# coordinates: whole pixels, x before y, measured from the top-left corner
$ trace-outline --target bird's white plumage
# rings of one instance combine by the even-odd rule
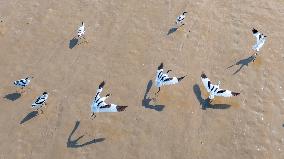
[[[48,93],[44,92],[41,96],[38,97],[32,105],[33,110],[34,109],[38,109],[42,107],[43,105],[43,103],[44,105],[48,98]]]
[[[110,96],[108,95],[104,97],[100,97],[100,95],[103,90],[104,82],[99,86],[99,87],[97,91],[96,95],[91,105],[91,110],[93,113],[102,112],[119,112],[118,107],[127,107],[125,106],[118,106],[114,104],[108,104],[104,101]]]
[[[219,96],[228,97],[232,97],[233,95],[231,91],[229,90],[225,90],[224,92],[220,93],[216,93],[215,96]],[[220,90],[221,89],[217,90],[220,91]]]
[[[259,32],[255,29],[253,29],[253,37],[254,35],[256,39],[256,43],[253,45],[252,49],[256,51],[260,51],[260,50],[263,46],[266,40],[266,36],[265,36],[261,33]]]
[[[167,75],[169,74],[163,73],[163,69],[158,69],[160,70],[157,70],[156,78],[155,82],[157,87],[160,87],[164,85],[170,85],[177,84],[178,82],[178,81],[177,77],[172,77],[172,78]]]
[[[78,29],[77,34],[80,39],[83,35],[84,37],[85,31],[85,25],[83,21],[82,24]]]
[[[30,76],[29,78],[28,76],[27,78],[14,81],[14,85],[18,87],[23,87],[21,88],[28,86],[30,84],[31,80]]]
[[[213,85],[208,77],[203,73],[201,76],[201,79],[203,84],[206,89],[210,94],[209,98],[212,99],[214,99],[215,96],[230,97],[239,95],[239,93],[236,93],[229,90],[220,89],[219,87],[220,85],[220,81],[218,85]]]
[[[188,12],[184,12],[176,18],[176,24],[183,24],[184,18],[185,20],[185,14]]]
[[[176,18],[176,24],[182,23],[185,18],[185,15],[182,14],[180,15]]]
[[[211,83],[209,79],[210,78],[201,78],[202,82],[205,87],[208,93],[209,92],[210,92]]]
[[[92,107],[92,112],[96,112],[94,113],[99,112],[118,112],[117,107],[118,106],[114,104],[110,104],[110,107],[106,108],[101,108],[95,105]],[[104,103],[103,106],[107,105],[108,104]]]

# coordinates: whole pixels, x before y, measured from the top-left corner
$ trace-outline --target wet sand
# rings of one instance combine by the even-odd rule
[[[107,159],[111,158],[128,159],[186,159],[190,158],[207,159],[280,159],[284,158],[284,84],[283,80],[284,56],[284,2],[279,0],[261,1],[223,1],[148,0],[144,1],[124,0],[112,0],[108,1],[96,0],[65,0],[57,1],[31,0],[27,1],[9,0],[1,0],[0,5],[0,80],[0,135],[1,139],[0,150],[0,159],[19,159],[36,158],[40,159],[61,158],[92,158]],[[91,120],[90,104],[99,84],[103,80],[107,81],[103,94],[111,93],[112,95],[108,101],[117,104],[130,106],[124,113],[98,113],[95,120]],[[211,105],[204,106],[204,100],[208,96],[199,78],[203,70],[214,84],[221,80],[221,88],[229,89],[241,93],[240,96],[227,99],[217,97]],[[169,75],[177,76],[188,75],[180,84],[162,88],[156,101],[151,100],[157,90],[153,83],[157,67],[163,61],[165,70],[172,69]],[[256,41],[250,32],[253,27],[267,35],[267,40],[260,52],[260,55],[253,64],[248,58],[254,53],[251,48]],[[43,114],[39,114],[31,109],[31,102],[44,91],[48,91],[50,95]],[[29,75],[36,77],[23,95],[15,93],[18,89],[13,86],[13,81]],[[86,25],[86,38],[88,42],[74,46],[76,30],[83,20]],[[167,35],[174,25],[175,19],[183,11],[188,11],[184,27]],[[147,85],[149,90],[145,96]]]

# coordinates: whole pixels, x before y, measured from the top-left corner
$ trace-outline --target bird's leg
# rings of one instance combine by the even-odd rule
[[[91,115],[92,120],[96,117],[95,113],[93,112]],[[92,117],[93,117],[93,118],[92,119]]]
[[[110,97],[111,94],[109,92],[106,96],[106,98]]]
[[[157,92],[154,94],[157,95],[160,91],[160,87],[159,87]]]
[[[211,104],[213,100],[214,99],[209,99],[209,104]]]
[[[83,38],[85,40],[84,43],[88,43],[88,41],[84,35]]]
[[[256,60],[257,54],[256,52],[253,57],[253,62]]]
[[[209,104],[213,101],[214,97],[214,94],[212,93],[210,93],[209,98]]]
[[[19,93],[24,93],[25,92],[23,88],[25,87],[21,87],[21,92]]]
[[[94,120],[92,119],[96,118],[96,116],[94,112],[91,114],[91,119]]]
[[[178,29],[182,28],[182,31],[186,32],[185,31],[185,30],[181,27],[185,25],[183,22],[181,25],[179,25]]]

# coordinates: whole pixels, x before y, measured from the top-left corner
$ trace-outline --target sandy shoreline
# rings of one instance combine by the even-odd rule
[[[47,159],[52,158],[93,158],[106,159],[110,158],[169,159],[197,158],[204,159],[218,159],[222,158],[245,159],[255,158],[260,159],[280,159],[284,157],[284,106],[284,84],[283,80],[284,52],[284,3],[278,0],[264,1],[215,1],[203,0],[199,1],[171,0],[164,1],[150,0],[145,1],[123,0],[113,0],[109,1],[93,0],[30,1],[2,0],[0,4],[0,69],[0,93],[1,97],[0,126],[0,159],[31,158]],[[163,61],[166,69],[172,69],[171,75],[188,75],[180,84],[163,88],[156,102],[152,101],[145,107],[143,100],[149,80],[154,80],[157,66]],[[99,83],[105,79],[106,85],[103,94],[111,93],[110,102],[129,106],[125,112],[119,113],[98,114],[95,120],[90,119],[90,104]],[[221,81],[221,87],[240,92],[240,96],[228,99],[216,98],[212,106],[204,110],[199,102],[207,96],[199,76],[203,70],[214,83]],[[253,26],[267,35],[268,39],[255,63],[233,65],[253,54],[251,48],[255,41],[251,33]],[[7,95],[16,93],[12,81],[31,75],[35,77],[26,93],[14,100],[6,99]],[[31,109],[31,102],[44,91],[49,91],[48,106],[44,109],[44,113],[36,116]],[[77,28],[83,20],[86,25],[86,37],[89,42],[69,49],[70,40],[75,36]],[[167,35],[174,23],[176,17],[184,10],[189,11],[184,29]],[[149,99],[157,90],[153,84],[148,94]],[[76,121],[80,121],[73,135],[72,131],[76,125]],[[154,105],[159,105],[159,109],[155,109]],[[82,136],[76,143],[73,141]]]

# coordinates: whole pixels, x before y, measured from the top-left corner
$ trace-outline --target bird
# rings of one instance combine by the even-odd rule
[[[202,72],[201,77],[202,82],[207,91],[208,92],[210,93],[209,98],[211,100],[213,100],[215,96],[220,96],[227,97],[238,96],[240,93],[233,92],[229,90],[221,89],[219,88],[220,84],[220,82],[219,80],[217,85],[213,85],[210,81],[210,79],[206,76],[204,72]]]
[[[100,94],[103,90],[103,88],[105,84],[104,80],[99,86],[99,88],[97,90],[96,96],[95,96],[91,105],[91,110],[92,112],[91,117],[95,116],[94,117],[94,118],[96,117],[95,113],[104,112],[120,112],[125,110],[128,106],[121,106],[114,104],[109,104],[105,103],[105,100],[110,97],[110,94],[108,94],[104,97],[100,97]]]
[[[44,93],[35,100],[35,101],[32,105],[32,109],[36,109],[36,110],[40,109],[43,105],[46,105],[46,102],[48,98],[48,93],[46,92],[42,92]],[[43,113],[42,109],[41,112]]]
[[[160,87],[164,85],[171,85],[179,83],[185,76],[179,77],[180,78],[176,77],[170,77],[169,78],[168,73],[173,70],[169,70],[165,73],[163,73],[163,63],[161,63],[158,67],[156,75],[155,83],[159,90],[155,94],[159,93],[160,91]]]
[[[253,50],[257,52],[254,54],[254,58],[255,57],[253,61],[255,61],[255,59],[258,53],[264,44],[266,40],[266,37],[268,37],[264,35],[254,28],[252,30],[253,36],[257,37],[256,38],[256,42],[252,47]]]
[[[185,18],[185,14],[188,12],[184,12],[176,18],[176,24],[179,24],[184,25],[183,21]]]
[[[24,79],[17,80],[13,82],[15,86],[20,87],[21,87],[22,91],[23,89],[23,88],[29,85],[31,81],[31,79],[34,77],[27,77]]]
[[[78,29],[77,34],[78,38],[82,39],[81,38],[83,37],[84,39],[85,29],[85,25],[83,21],[81,25]]]

